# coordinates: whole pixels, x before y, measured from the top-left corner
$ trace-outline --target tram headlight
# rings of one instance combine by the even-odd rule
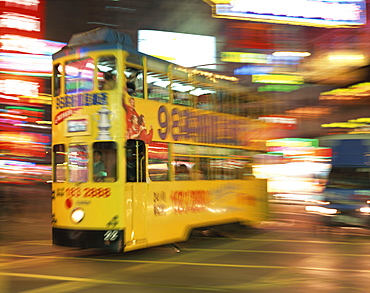
[[[77,208],[73,210],[71,214],[71,218],[72,222],[76,224],[82,221],[84,217],[85,213],[83,209],[79,208]]]

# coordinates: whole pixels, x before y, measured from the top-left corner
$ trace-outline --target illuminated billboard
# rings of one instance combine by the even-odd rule
[[[251,0],[203,0],[213,7],[213,17],[227,18],[263,22],[282,23],[300,25],[323,27],[351,27],[366,24],[366,0],[261,0],[257,1]]]
[[[138,41],[138,50],[143,53],[186,67],[201,67],[201,65],[216,64],[216,38],[212,36],[199,35],[161,31],[151,30],[139,30]],[[216,67],[214,66],[202,66],[203,68],[207,68],[211,69]]]

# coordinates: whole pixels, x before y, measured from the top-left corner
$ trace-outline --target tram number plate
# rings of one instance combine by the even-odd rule
[[[104,241],[115,241],[119,236],[119,231],[117,230],[109,230],[105,232],[104,237]]]

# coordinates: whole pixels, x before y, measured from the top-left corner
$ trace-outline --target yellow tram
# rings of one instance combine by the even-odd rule
[[[107,28],[102,28],[73,35],[67,46],[53,55],[52,147],[53,151],[52,215],[53,245],[87,248],[103,248],[119,252],[185,241],[192,229],[236,222],[248,225],[257,225],[268,215],[267,180],[254,178],[250,173],[250,158],[259,150],[250,134],[256,131],[261,124],[239,115],[238,103],[245,89],[238,85],[236,78],[179,66],[141,53],[134,49],[127,35]]]

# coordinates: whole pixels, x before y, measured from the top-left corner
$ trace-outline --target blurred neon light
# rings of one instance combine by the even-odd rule
[[[258,87],[257,91],[260,92],[272,91],[279,92],[291,92],[300,89],[300,86],[296,85],[288,85],[274,84],[270,84],[272,85],[267,85]]]
[[[51,73],[51,56],[39,55],[24,54],[8,53],[0,53],[0,68],[4,70],[4,69],[21,71],[36,72],[44,72]]]
[[[362,118],[353,119],[349,120],[346,122],[335,122],[326,124],[322,124],[321,127],[326,128],[361,128],[369,126],[370,122],[370,118],[366,117],[362,117]]]
[[[0,49],[8,51],[14,51],[26,53],[37,54],[51,55],[59,50],[67,44],[63,43],[33,38],[16,35],[6,34],[0,36]]]
[[[364,117],[365,118],[352,119],[348,121],[351,122],[356,122],[360,123],[369,124],[370,122],[370,118]]]
[[[325,92],[321,93],[319,99],[322,100],[351,100],[360,99],[361,97],[365,97],[370,95],[369,90],[370,92],[370,83],[368,82],[364,82],[366,83],[361,83],[351,86],[347,88],[340,88]]]
[[[297,124],[297,119],[295,118],[290,117],[268,116],[261,116],[257,119],[265,121],[267,123],[273,123],[290,124]]]
[[[305,56],[299,56],[305,52],[301,52],[301,54],[293,54],[293,52],[276,52],[271,55],[267,54],[256,53],[240,52],[221,52],[221,61],[226,62],[244,63],[265,64],[297,64]]]
[[[318,147],[318,139],[295,138],[282,138],[284,139],[280,139],[270,140],[266,141],[266,146],[269,147]]]
[[[26,116],[22,116],[16,115],[6,114],[0,113],[0,117],[4,117],[16,119],[26,120],[28,117]]]
[[[36,121],[37,124],[52,124],[52,121]]]
[[[329,55],[328,58],[330,60],[351,60],[349,61],[358,60],[363,60],[365,59],[364,55],[360,54],[358,55]]]
[[[51,129],[51,127],[49,126],[36,125],[28,124],[14,124],[15,126],[19,126],[32,128],[43,129]]]
[[[6,74],[17,75],[27,76],[42,77],[49,77],[53,74],[51,73],[43,73],[27,72],[11,71],[2,71],[1,69],[0,73]]]
[[[21,98],[26,99],[28,99],[30,103],[34,103],[45,104],[51,105],[52,100],[50,95],[42,94],[42,95],[26,97],[28,96],[21,96]]]
[[[0,118],[0,123],[5,124],[14,125],[18,124],[18,127],[20,125],[23,125],[18,123],[25,123],[25,121],[22,122],[22,121],[11,119],[6,118],[8,119],[6,119]],[[28,118],[26,117],[25,117],[26,119]],[[1,114],[0,116],[1,118]]]
[[[265,74],[269,73],[273,71],[273,67],[260,66],[256,65],[245,65],[247,66],[243,66],[234,70],[234,75],[250,75],[261,74]]]
[[[0,80],[0,92],[1,92],[8,95],[20,95],[37,96],[39,92],[39,87],[40,87],[39,83],[20,80],[10,79],[6,79],[4,80]]]
[[[174,69],[180,71],[188,73],[195,75],[203,76],[209,79],[214,81],[217,79],[227,80],[237,82],[239,81],[239,79],[233,76],[227,76],[214,73],[210,72],[203,71],[196,69],[187,68],[183,67],[174,67]]]
[[[296,117],[309,117],[314,118],[319,117],[325,115],[330,115],[334,109],[331,107],[315,106],[313,107],[304,107],[298,108],[291,110],[286,111],[286,114]]]
[[[211,68],[215,69],[215,65],[210,65],[216,63],[216,39],[214,36],[194,35],[196,34],[178,33],[165,31],[149,30],[139,30],[138,35],[138,50],[143,53],[154,56],[158,56],[179,65],[189,67],[194,67],[206,64],[208,64],[207,68]]]
[[[311,53],[307,52],[297,52],[281,51],[277,51],[279,52],[275,52],[271,55],[276,56],[280,56],[297,57],[307,57],[311,55]]]
[[[7,106],[6,109],[17,109],[31,111],[40,112],[44,112],[44,110],[42,109],[37,109],[28,107],[16,106]]]
[[[221,52],[221,61],[226,62],[247,63],[251,63],[264,64],[268,63],[268,55],[264,54],[253,53],[235,52]]]
[[[8,12],[4,12],[0,17],[0,27],[12,28],[27,31],[35,31],[40,32],[40,23],[39,18],[33,16],[15,13]]]
[[[38,0],[0,0],[0,2],[5,2],[6,4],[11,3],[18,5],[30,6],[33,7],[31,6],[35,6],[37,7],[40,3],[40,1]]]
[[[335,123],[323,124],[322,123],[321,127],[326,128],[356,128],[364,125],[363,123],[359,123],[343,122],[333,122]]]
[[[252,78],[252,82],[257,83],[263,83],[282,84],[303,84],[304,80],[302,76],[285,75],[281,74],[274,74],[270,75],[266,74],[267,75],[253,75]]]
[[[17,97],[5,95],[0,94],[0,98],[8,100],[12,100],[19,101],[20,99],[21,98]]]
[[[366,1],[362,0],[264,0],[256,1],[234,0],[225,1],[215,0],[203,0],[206,2],[212,2],[213,10],[213,16],[216,17],[238,19],[253,21],[260,21],[278,23],[285,23],[299,25],[330,27],[348,27],[362,25],[366,23]]]

